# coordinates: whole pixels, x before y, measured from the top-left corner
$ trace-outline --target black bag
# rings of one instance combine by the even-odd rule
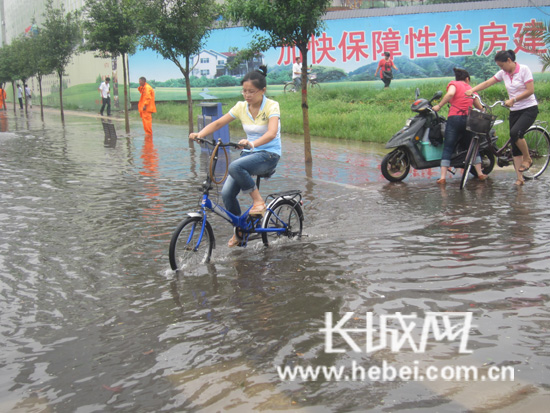
[[[442,144],[444,139],[445,129],[446,123],[444,118],[440,117],[436,120],[434,120],[430,126],[429,134],[428,135],[430,142],[433,146],[438,146]]]
[[[383,78],[386,79],[393,79],[393,74],[391,70],[384,70],[382,73]]]

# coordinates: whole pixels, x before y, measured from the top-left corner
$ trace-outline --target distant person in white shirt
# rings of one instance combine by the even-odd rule
[[[25,84],[25,93],[27,100],[27,101],[30,106],[31,109],[32,107],[32,96],[31,89],[27,86],[29,85]]]
[[[100,111],[100,115],[103,116],[103,111],[104,113],[105,106],[107,106],[107,116],[111,116],[111,111],[110,88],[110,84],[109,86],[110,78],[106,77],[104,82],[102,82],[98,89],[100,93],[102,100],[102,105]]]
[[[292,78],[296,89],[299,89],[301,85],[301,78],[302,66],[301,59],[300,57],[296,57],[296,61],[293,65],[292,72]]]
[[[17,90],[18,100],[20,105],[20,109],[23,109],[23,99],[22,101],[23,92],[21,87],[20,84],[17,84]]]

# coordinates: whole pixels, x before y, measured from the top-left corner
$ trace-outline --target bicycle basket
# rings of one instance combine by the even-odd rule
[[[489,133],[497,117],[489,113],[485,113],[471,108],[468,115],[466,128],[467,130],[476,134],[483,134],[485,135]]]

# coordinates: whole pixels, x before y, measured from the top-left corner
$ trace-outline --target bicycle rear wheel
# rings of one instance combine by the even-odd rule
[[[286,230],[282,232],[262,232],[262,240],[265,246],[268,246],[269,242],[273,242],[283,237],[291,238],[300,237],[302,233],[303,225],[303,213],[300,204],[294,200],[282,198],[273,203],[273,205],[267,211],[262,224],[263,228],[286,228]]]
[[[214,238],[213,231],[207,220],[201,240],[200,237],[203,221],[203,216],[195,216],[188,218],[179,224],[173,234],[169,248],[169,258],[171,267],[174,271],[199,264],[209,262],[214,244]]]
[[[479,148],[479,138],[477,135],[472,138],[467,154],[465,158],[465,162],[463,174],[461,180],[460,189],[464,188],[469,178],[470,173],[473,167],[473,163],[478,152]]]
[[[531,126],[524,135],[524,137],[528,146],[530,155],[533,162],[529,170],[523,173],[523,177],[526,179],[534,179],[541,175],[546,169],[550,160],[550,137],[547,131],[543,128],[539,126]]]

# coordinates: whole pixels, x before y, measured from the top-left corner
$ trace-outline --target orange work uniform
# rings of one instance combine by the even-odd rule
[[[143,86],[139,86],[138,90],[141,94],[141,96],[138,105],[138,109],[142,120],[145,133],[152,136],[152,113],[156,113],[155,97],[155,93],[153,88],[146,82]]]
[[[5,90],[2,88],[0,88],[0,109],[2,109],[3,108],[5,104],[6,94]]]

